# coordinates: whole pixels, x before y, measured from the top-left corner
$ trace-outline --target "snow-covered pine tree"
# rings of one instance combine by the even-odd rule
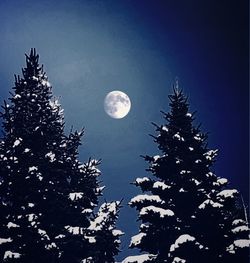
[[[78,159],[78,150],[83,132],[71,131],[69,135],[65,135],[63,111],[57,99],[52,96],[51,86],[43,69],[38,62],[39,57],[33,48],[30,55],[26,55],[26,66],[23,70],[23,77],[15,77],[15,87],[10,99],[10,103],[4,102],[2,116],[3,124],[3,137],[0,141],[0,252],[1,262],[37,263],[42,262],[69,262],[76,263],[83,262],[87,258],[93,257],[98,252],[111,255],[106,262],[114,262],[112,256],[118,253],[118,243],[120,232],[115,232],[115,222],[119,208],[118,203],[115,210],[110,203],[102,205],[111,210],[106,215],[106,227],[98,230],[90,229],[92,222],[98,216],[92,211],[98,205],[98,198],[102,192],[98,179],[100,172],[98,168],[99,161],[90,159],[85,163],[81,163]],[[114,241],[114,244],[109,243],[107,247],[98,248],[95,238],[105,234],[113,235],[108,242]]]
[[[216,176],[211,169],[217,154],[217,150],[209,150],[207,146],[207,135],[201,132],[200,126],[196,127],[193,123],[195,113],[190,113],[187,98],[177,86],[169,97],[171,112],[164,113],[165,124],[160,126],[155,124],[157,135],[153,137],[162,155],[150,156],[143,156],[149,164],[148,171],[152,173],[153,177],[137,178],[133,184],[140,187],[143,193],[131,199],[130,206],[136,208],[139,212],[139,218],[142,222],[138,235],[132,236],[130,248],[138,248],[142,251],[149,253],[138,256],[129,257],[123,261],[127,263],[136,262],[159,262],[184,263],[213,262],[219,263],[248,262],[249,232],[247,220],[244,216],[242,203],[240,202],[239,193],[236,189],[228,189],[228,180]]]
[[[121,206],[120,202],[115,202],[105,203],[101,205],[98,212],[92,220],[88,229],[89,232],[88,235],[90,243],[94,243],[98,248],[92,254],[92,255],[87,262],[93,263],[100,262],[109,262],[107,263],[115,262],[113,257],[119,253],[120,236],[124,234],[123,232],[119,230],[114,228],[116,221],[118,217],[118,212]]]

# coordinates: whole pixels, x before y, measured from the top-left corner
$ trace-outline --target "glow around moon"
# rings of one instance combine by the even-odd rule
[[[131,102],[128,96],[128,95],[123,92],[119,91],[112,91],[106,95],[104,102],[104,108],[106,113],[111,117],[116,119],[120,119],[124,117],[129,113],[131,106]]]

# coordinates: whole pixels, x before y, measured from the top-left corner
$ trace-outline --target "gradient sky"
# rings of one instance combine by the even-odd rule
[[[53,88],[54,95],[60,97],[60,101],[65,111],[66,129],[70,129],[71,125],[78,129],[85,126],[85,134],[80,152],[80,160],[87,160],[89,156],[102,160],[101,169],[103,173],[101,180],[106,187],[104,197],[108,200],[124,199],[118,226],[126,233],[122,245],[123,252],[117,259],[136,252],[127,250],[130,236],[137,233],[136,212],[125,205],[133,195],[139,194],[139,190],[129,184],[137,177],[147,176],[146,164],[139,154],[158,154],[157,148],[148,134],[154,132],[151,121],[162,124],[163,120],[160,110],[168,111],[168,95],[177,76],[180,86],[189,97],[191,110],[197,110],[197,123],[201,122],[203,131],[210,132],[208,142],[210,147],[219,149],[218,161],[214,168],[216,175],[230,179],[231,186],[240,190],[248,203],[249,181],[248,165],[249,127],[248,104],[249,96],[248,69],[249,47],[248,36],[248,0],[207,0],[203,1],[169,0],[162,1],[120,0],[91,1],[83,0],[29,0],[0,0],[0,95],[1,105],[14,83],[13,78],[14,73],[20,74],[25,62],[24,53],[29,52],[30,48],[35,47],[40,55],[40,61],[44,66]],[[118,120],[112,119],[103,111],[103,101],[106,94],[113,90],[121,90],[128,94],[132,103],[132,109],[126,118]]]

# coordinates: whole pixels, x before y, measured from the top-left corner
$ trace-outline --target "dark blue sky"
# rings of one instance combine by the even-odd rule
[[[48,1],[0,0],[0,97],[1,101],[8,96],[8,92],[13,85],[13,73],[20,73],[25,60],[24,53],[35,47],[38,51],[56,96],[61,96],[60,100],[65,111],[67,131],[73,124],[75,128],[85,127],[86,132],[80,152],[80,160],[86,160],[89,156],[102,159],[102,180],[106,188],[104,196],[107,200],[124,198],[124,204],[118,225],[126,234],[122,247],[125,251],[120,255],[119,260],[130,252],[126,250],[130,236],[136,233],[135,212],[126,206],[129,199],[139,192],[130,184],[135,178],[147,175],[145,171],[146,165],[139,154],[158,154],[157,149],[148,134],[154,132],[151,121],[161,124],[163,120],[159,110],[169,110],[167,96],[171,91],[171,87],[177,76],[181,87],[190,98],[191,110],[197,110],[197,121],[202,123],[203,131],[209,131],[209,146],[220,150],[217,164],[214,169],[218,176],[228,178],[233,186],[240,189],[247,203],[249,188],[248,165],[249,129],[248,102],[249,98],[248,67],[249,54],[248,49],[248,0],[220,0],[190,1],[180,0],[150,1],[130,0],[116,1],[52,0]],[[113,90],[122,90],[130,96],[132,108],[128,116],[120,120],[114,120],[107,116],[103,109],[103,101],[106,94]]]

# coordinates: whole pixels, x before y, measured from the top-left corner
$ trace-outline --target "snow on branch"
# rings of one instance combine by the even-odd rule
[[[202,142],[204,139],[202,135],[200,134],[196,134],[194,137],[195,140],[198,141]]]
[[[140,243],[141,245],[141,242],[144,236],[145,238],[146,234],[147,233],[139,233],[139,234],[132,236],[131,241],[129,247],[135,247],[139,245]]]
[[[170,217],[174,216],[174,212],[173,211],[169,209],[165,209],[157,207],[150,205],[152,206],[143,207],[140,212],[139,215],[141,216],[151,214],[155,214],[159,215],[160,218],[169,217]]]
[[[48,236],[46,231],[41,229],[38,229],[38,231],[39,235],[43,238],[40,239],[45,240],[50,240],[49,236]]]
[[[55,155],[55,153],[54,153],[51,151],[49,152],[44,156],[49,159],[50,162],[54,162],[56,160]]]
[[[186,263],[186,260],[182,259],[178,257],[175,257],[172,263]]]
[[[113,236],[120,236],[124,235],[124,232],[120,231],[122,230],[115,229],[113,230],[112,231]]]
[[[204,209],[208,206],[211,206],[215,208],[219,208],[223,207],[223,205],[217,202],[214,202],[210,199],[205,200],[201,205],[200,204],[198,208],[200,209]]]
[[[14,241],[10,238],[0,238],[0,245],[6,243],[8,243]]]
[[[156,257],[155,255],[151,254],[141,254],[143,255],[130,256],[126,258],[121,262],[124,263],[138,263],[151,262],[151,261],[153,262]]]
[[[101,172],[97,167],[100,163],[100,160],[90,159],[89,160],[89,161],[83,164],[79,165],[80,172],[85,174],[87,175],[91,175],[95,177],[96,177],[100,176]]]
[[[218,150],[210,150],[204,154],[205,158],[210,161],[213,161],[214,159],[217,155]]]
[[[230,246],[228,246],[226,250],[231,254],[235,254],[237,250],[244,248],[249,248],[250,246],[250,240],[248,239],[237,239],[239,240],[235,240]]]
[[[114,220],[116,218],[119,211],[120,202],[116,201],[116,202],[105,203],[101,205],[96,217],[90,222],[90,226],[87,229],[97,231],[102,230],[102,229],[105,225],[110,223],[110,220],[111,216]],[[113,227],[112,225],[111,227]]]
[[[227,185],[228,181],[226,178],[218,178],[216,182],[213,182],[213,185],[216,186],[223,186]]]
[[[19,138],[15,140],[13,144],[13,148],[16,147],[21,144],[22,140],[22,138]]]
[[[84,194],[83,192],[73,192],[75,193],[70,193],[69,195],[69,199],[71,199],[73,201],[78,200],[83,198]]]
[[[242,224],[246,224],[246,222],[244,220],[240,219],[235,219],[232,223],[233,226],[237,226]]]
[[[226,189],[228,190],[224,190],[218,193],[217,196],[219,197],[226,198],[224,199],[229,198],[233,198],[238,194],[240,193],[235,189]]]
[[[73,235],[82,235],[84,232],[84,228],[77,226],[71,226],[67,225],[66,227],[65,225],[65,229],[70,233]]]
[[[249,232],[249,230],[248,226],[244,225],[236,227],[233,229],[232,230],[232,231],[234,234],[242,232]]]
[[[4,255],[4,259],[8,259],[19,258],[21,257],[21,254],[20,253],[16,253],[11,251],[5,251]]]
[[[146,202],[153,203],[163,204],[166,202],[164,201],[157,195],[149,195],[145,194],[143,195],[138,195],[131,199],[131,202],[130,200],[129,205],[134,206],[139,205],[137,204],[142,204]]]
[[[38,171],[38,167],[36,166],[31,166],[33,167],[29,167],[28,172],[33,173],[31,172]]]
[[[134,186],[139,186],[142,190],[143,191],[148,191],[152,188],[152,184],[155,182],[153,180],[147,177],[142,177],[144,178],[137,178],[132,184],[136,185]]]
[[[138,185],[139,185],[145,182],[149,182],[151,180],[147,177],[142,177],[144,178],[138,178],[135,180],[135,184]]]
[[[12,222],[8,222],[7,227],[8,228],[17,228],[21,226],[19,225],[18,225]]]
[[[203,247],[202,245],[195,241],[196,239],[196,238],[188,234],[182,234],[184,235],[180,235],[176,240],[175,243],[171,245],[170,250],[170,252],[174,252],[177,249],[184,244],[189,242],[190,243],[194,243],[194,245],[198,245],[201,250]]]
[[[60,109],[61,105],[59,102],[59,100],[55,98],[54,98],[50,100],[49,103],[50,106],[53,111],[56,111]]]
[[[179,132],[177,132],[177,133],[173,135],[173,138],[177,139],[179,141],[185,141],[184,137],[180,136]]]
[[[153,188],[157,189],[166,190],[164,189],[169,189],[172,187],[170,186],[165,184],[164,182],[157,181],[153,184]]]

